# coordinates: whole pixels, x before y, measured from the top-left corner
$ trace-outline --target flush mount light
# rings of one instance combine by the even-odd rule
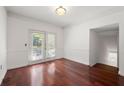
[[[61,16],[66,14],[66,9],[62,7],[64,6],[59,6],[56,10],[56,14],[60,15]]]

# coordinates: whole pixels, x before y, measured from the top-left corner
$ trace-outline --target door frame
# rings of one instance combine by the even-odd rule
[[[32,42],[32,35],[31,37],[32,33],[43,33],[44,35],[44,48],[45,46],[45,38],[46,40],[45,36],[45,32],[43,31],[32,29],[30,29],[28,33],[28,65],[30,65],[40,63],[44,61],[45,57],[44,54],[45,56],[44,52],[45,54],[45,50],[43,48],[43,59],[35,60],[31,60],[31,52],[32,44],[31,46]]]
[[[119,54],[120,50],[119,47],[120,49],[119,43],[120,45],[119,39],[120,41],[120,24],[118,23],[114,23],[105,25],[102,26],[89,29],[89,64],[91,68],[93,66],[91,62],[91,33],[93,30],[94,29],[99,28],[105,26],[116,24],[118,25],[118,32],[117,30],[118,34],[118,38],[117,51],[117,68],[119,74],[120,69],[119,71],[120,67],[120,61],[119,63],[120,60],[119,59],[120,55],[119,57],[120,53]]]
[[[52,32],[49,32],[35,29],[29,29],[28,34],[28,65],[36,64],[48,61],[53,60],[57,59],[56,58],[56,57],[57,51],[56,53],[57,45],[57,41],[56,37],[57,39],[56,33]],[[44,58],[39,60],[36,60],[32,61],[31,58],[31,45],[32,41],[31,37],[31,33],[36,33],[34,32],[44,33],[44,47],[43,54]],[[47,39],[47,35],[50,33],[55,35],[55,57],[50,58],[46,58],[46,49]]]

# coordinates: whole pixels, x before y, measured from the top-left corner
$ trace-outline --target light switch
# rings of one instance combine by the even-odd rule
[[[26,42],[25,45],[26,46],[27,46]]]

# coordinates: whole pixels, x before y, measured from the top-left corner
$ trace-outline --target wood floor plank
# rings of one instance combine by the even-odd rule
[[[110,66],[97,64],[96,66],[92,67],[90,67],[86,65],[72,61],[65,59],[59,59],[57,60],[56,60],[44,63],[33,65],[28,66],[11,70],[8,70],[6,75],[1,85],[4,86],[42,86],[40,85],[49,86],[115,86],[124,85],[124,77],[117,74],[116,67],[115,69]],[[105,68],[107,69],[104,69]]]

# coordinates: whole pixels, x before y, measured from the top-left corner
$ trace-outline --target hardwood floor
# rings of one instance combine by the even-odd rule
[[[118,74],[118,68],[116,67],[103,64],[99,63],[96,63],[94,66],[94,67],[99,68],[106,71],[112,72],[116,74]]]
[[[26,86],[33,85],[31,86],[42,85],[47,85],[52,86],[50,85],[59,86],[57,85],[64,86],[70,85],[77,86],[86,86],[93,85],[91,86],[107,85],[105,86],[114,85],[112,86],[119,85],[124,85],[124,77],[118,75],[116,71],[110,71],[100,68],[100,66],[88,67],[90,66],[85,65],[75,62],[64,59],[60,59],[58,60],[57,60],[40,64],[24,67],[7,71],[7,73],[2,83],[2,85],[7,86]]]

